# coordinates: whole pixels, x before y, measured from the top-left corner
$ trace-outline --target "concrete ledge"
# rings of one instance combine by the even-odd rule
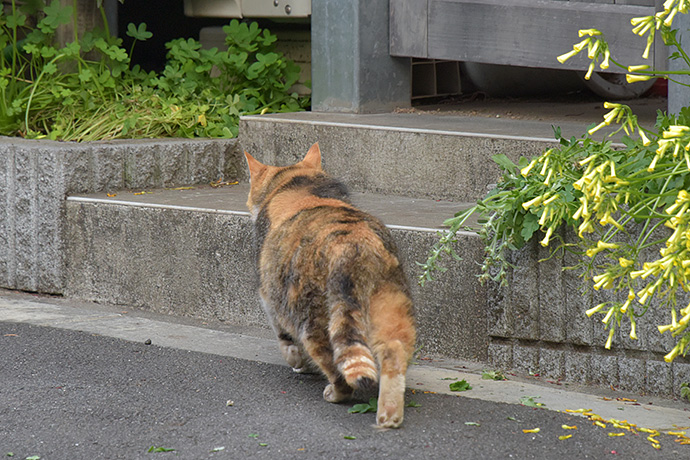
[[[226,322],[238,325],[268,327],[258,300],[258,286],[250,220],[245,208],[247,187],[241,185],[224,189],[196,188],[192,190],[153,190],[151,194],[139,195],[120,193],[115,197],[100,195],[70,197],[67,202],[67,252],[68,276],[65,293],[70,297],[133,306],[157,312]],[[425,353],[482,361],[487,358],[488,347],[485,291],[476,280],[478,268],[474,262],[484,251],[479,238],[471,233],[461,234],[457,249],[466,260],[451,267],[445,281],[429,284],[423,289],[416,284],[417,262],[426,260],[427,252],[437,238],[435,226],[410,225],[409,217],[391,212],[391,198],[356,195],[367,209],[375,213],[376,208],[388,208],[389,213],[381,216],[391,228],[412,286],[419,326],[419,342]],[[443,220],[432,215],[433,200],[413,200],[397,197],[396,202],[411,215],[417,214],[415,209],[424,209],[430,222]],[[446,203],[442,203],[437,215],[447,217]]]
[[[64,199],[68,194],[191,184],[235,177],[240,153],[235,140],[134,140],[86,143],[67,143],[39,140],[0,138],[0,287],[50,293],[62,293],[65,275],[64,258]]]
[[[500,171],[491,159],[493,155],[504,153],[515,161],[521,156],[531,157],[554,145],[553,132],[548,124],[532,121],[497,123],[490,119],[454,116],[437,117],[410,114],[357,115],[302,112],[298,113],[242,117],[240,121],[240,141],[244,149],[265,163],[276,165],[291,164],[301,159],[313,142],[319,142],[323,156],[324,168],[357,191],[461,201],[475,201],[489,192],[489,186],[498,180]]]

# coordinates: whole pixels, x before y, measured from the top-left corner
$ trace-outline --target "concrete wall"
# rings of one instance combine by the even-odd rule
[[[64,199],[68,194],[181,185],[235,177],[239,154],[236,140],[148,140],[93,143],[72,143],[0,138],[0,287],[50,293],[62,293],[65,279],[64,251],[65,225]]]

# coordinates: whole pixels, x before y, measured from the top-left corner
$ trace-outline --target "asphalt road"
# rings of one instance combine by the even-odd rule
[[[690,445],[680,445],[667,435],[658,436],[662,447],[654,450],[645,433],[608,436],[625,430],[599,427],[581,416],[516,405],[472,399],[461,396],[408,391],[406,399],[420,406],[407,408],[403,428],[381,432],[373,428],[374,414],[348,414],[353,403],[332,405],[322,400],[323,380],[315,376],[295,374],[285,366],[122,340],[92,333],[13,322],[0,322],[0,458],[23,459],[34,456],[46,460],[111,459],[239,459],[250,458],[291,459],[376,459],[383,458],[416,459],[515,459],[690,458]],[[175,450],[168,452],[147,452],[152,446]],[[540,428],[538,433],[523,433],[523,429]],[[577,426],[576,430],[563,430],[562,425]],[[559,436],[572,434],[571,438],[559,441]]]

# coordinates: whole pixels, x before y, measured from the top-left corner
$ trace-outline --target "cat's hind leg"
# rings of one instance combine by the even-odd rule
[[[293,336],[277,319],[273,309],[262,293],[261,297],[262,305],[272,327],[278,339],[280,351],[288,365],[292,367],[293,371],[297,373],[314,373],[316,371],[307,354],[298,342],[294,340]]]
[[[349,386],[338,369],[333,360],[333,352],[326,332],[320,328],[315,328],[310,332],[305,334],[300,338],[305,350],[327,378],[329,383],[324,390],[323,396],[326,401],[333,403],[338,403],[350,399],[353,393],[353,389]]]
[[[278,332],[279,348],[284,358],[288,365],[292,367],[293,371],[297,373],[313,373],[314,369],[310,364],[309,359],[300,345],[296,343],[290,334],[286,332]]]
[[[397,428],[403,423],[404,411],[405,374],[414,349],[414,345],[416,337],[411,301],[408,296],[396,288],[381,289],[371,297],[370,312],[372,330],[371,334],[372,348],[380,367],[378,408],[377,413],[377,425],[382,428]]]

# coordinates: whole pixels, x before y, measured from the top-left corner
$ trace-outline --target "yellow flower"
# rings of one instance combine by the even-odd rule
[[[578,54],[578,50],[572,49],[574,50],[572,50],[557,57],[557,60],[562,64],[572,57]]]
[[[597,248],[604,249],[615,249],[619,248],[619,245],[615,243],[607,243],[602,241],[598,241],[597,244]]]
[[[605,316],[602,320],[603,323],[608,324],[608,323],[612,317],[615,311],[614,307],[611,307]]]
[[[637,340],[638,338],[637,334],[636,333],[636,323],[633,319],[631,322],[631,329],[629,337],[633,340]]]
[[[649,22],[653,20],[653,16],[647,16],[643,17],[637,17],[630,19],[631,25],[636,26],[643,23]]]
[[[651,141],[650,141],[642,130],[641,127],[639,130],[638,128],[638,133],[642,141],[644,146],[647,146],[651,144]]]
[[[537,159],[533,159],[528,165],[520,170],[522,176],[526,177],[529,173],[534,167],[537,163]]]
[[[588,131],[588,134],[592,135],[595,132],[604,127],[608,125],[610,123],[602,122],[596,126]]]
[[[672,362],[677,356],[680,352],[680,345],[676,345],[672,350],[671,352],[664,356],[664,360],[667,362]]]
[[[590,309],[589,309],[585,312],[588,317],[590,317],[601,310],[602,310],[605,305],[605,303],[602,303]]]
[[[609,332],[609,333],[605,346],[606,349],[610,349],[611,347],[612,341],[615,331],[612,327]]]
[[[546,235],[544,239],[540,241],[540,243],[543,247],[547,247],[549,243],[550,238],[553,232],[553,227],[549,227],[547,230]]]
[[[600,67],[602,69],[608,69],[610,65],[609,61],[610,57],[610,52],[607,47],[607,49],[604,52],[604,60],[601,62]]]
[[[661,325],[657,326],[658,330],[661,334],[672,329],[672,325],[668,324],[670,325]]]
[[[655,156],[650,164],[647,169],[648,172],[653,172],[659,159],[661,158],[661,155],[657,154]]]
[[[670,27],[672,24],[673,20],[675,16],[678,12],[678,8],[676,7],[671,10],[670,13],[664,21],[663,24],[668,27]]]
[[[593,45],[589,47],[588,52],[588,58],[593,60],[596,56],[596,54],[599,49],[601,44],[600,40],[596,40]]]
[[[646,81],[651,79],[655,77],[648,75],[638,75],[626,74],[626,80],[628,83],[632,83]]]
[[[522,208],[526,210],[532,206],[537,206],[541,204],[545,197],[544,195],[541,195],[537,197],[522,204]]]
[[[628,72],[637,72],[642,70],[646,70],[650,68],[650,66],[648,65],[632,65],[627,67]]]
[[[626,268],[631,266],[634,265],[634,261],[621,257],[619,259],[619,263],[621,267]]]
[[[602,34],[599,30],[592,28],[588,29],[580,29],[578,32],[579,37],[582,37],[586,35],[589,36],[603,35]]]

